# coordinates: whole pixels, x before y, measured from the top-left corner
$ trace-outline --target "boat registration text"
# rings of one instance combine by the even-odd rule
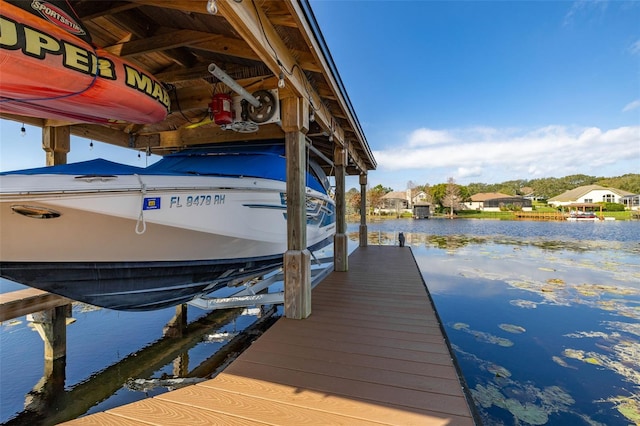
[[[193,207],[215,205],[219,205],[224,204],[225,200],[225,194],[217,194],[215,195],[198,195],[178,196],[171,196],[170,201],[170,208]]]

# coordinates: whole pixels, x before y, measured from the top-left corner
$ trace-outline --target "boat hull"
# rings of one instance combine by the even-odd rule
[[[11,191],[12,179],[21,181],[15,188],[44,188],[39,176],[32,176],[32,183],[24,176],[3,176],[3,189],[8,188],[0,200],[0,275],[5,278],[76,300],[111,309],[126,310],[151,310],[182,303],[236,281],[251,278],[282,265],[284,253],[287,249],[286,199],[284,183],[257,179],[202,177],[120,176],[116,179],[77,179],[72,176],[47,176],[46,185],[67,188],[59,192]],[[335,229],[335,206],[330,197],[315,191],[308,191],[307,208],[307,243],[313,250],[331,243]]]
[[[250,279],[279,267],[282,263],[282,254],[264,258],[240,259],[229,261],[133,262],[126,263],[122,262],[2,262],[2,276],[51,293],[62,295],[71,299],[106,308],[117,310],[142,311],[161,309],[190,301],[194,298],[217,290],[236,280]]]

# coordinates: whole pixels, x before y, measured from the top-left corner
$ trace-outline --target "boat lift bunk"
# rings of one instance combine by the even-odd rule
[[[284,290],[269,293],[265,290],[276,284],[283,284],[284,276],[281,266],[256,278],[247,279],[242,282],[231,282],[226,287],[239,289],[226,297],[202,296],[191,300],[186,304],[205,310],[210,310],[271,305],[284,304]],[[311,289],[315,288],[333,269],[333,254],[318,259],[315,254],[311,252],[312,261],[311,268]],[[335,163],[314,147],[310,139],[306,137],[306,148],[318,156],[328,165],[333,168]],[[221,293],[220,289],[213,293]]]
[[[279,284],[283,284],[284,274],[281,267],[264,274],[259,277],[242,282],[228,285],[227,289],[231,289],[231,294],[223,297],[211,296],[205,296],[199,297],[187,302],[190,305],[205,310],[227,309],[234,308],[284,304],[284,290],[278,290],[270,293],[268,288],[275,287]],[[315,288],[329,273],[333,271],[333,257],[325,257],[318,259],[311,253],[314,262],[311,266],[311,289]],[[213,294],[222,292],[221,288]]]

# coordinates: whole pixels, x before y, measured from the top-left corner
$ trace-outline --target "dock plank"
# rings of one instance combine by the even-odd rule
[[[411,361],[364,354],[351,353],[346,358],[343,353],[334,349],[320,348],[315,348],[311,349],[307,347],[294,345],[283,345],[277,342],[269,340],[256,341],[252,346],[252,350],[277,354],[304,357],[310,362],[320,361],[332,363],[342,363],[348,365],[356,365],[384,370],[421,375],[428,377],[437,377],[448,378],[455,377],[456,373],[454,367],[446,362],[437,363],[424,361]]]
[[[203,411],[214,411],[219,414],[224,414],[256,422],[272,423],[276,418],[278,423],[296,425],[338,424],[353,425],[367,425],[367,422],[352,417],[334,413],[321,409],[306,407],[290,404],[285,401],[274,402],[266,399],[240,393],[200,386],[191,386],[179,390],[158,396],[157,399],[199,408]]]
[[[357,398],[346,398],[309,389],[304,389],[272,382],[228,374],[223,372],[213,380],[197,385],[241,393],[267,399],[276,403],[283,401],[293,404],[334,412],[342,413],[346,416],[367,420],[370,424],[374,423],[383,424],[399,424],[397,419],[402,419],[402,425],[427,425],[434,426],[469,425],[467,418],[455,416],[450,416],[446,419],[442,418],[441,414],[430,412],[424,409],[414,409],[410,411],[382,402],[374,403]]]
[[[357,249],[349,258],[349,271],[333,272],[312,291],[312,315],[304,320],[280,319],[222,372],[211,380],[108,411],[107,415],[164,425],[205,423],[294,425],[317,424],[347,425],[370,424],[472,426],[475,421],[441,328],[415,260],[409,248],[372,246]],[[92,415],[69,423],[81,425],[87,424]]]
[[[131,421],[135,421],[143,424],[146,423],[157,425],[178,426],[212,425],[213,424],[236,426],[242,426],[259,424],[262,423],[254,419],[249,419],[216,412],[209,409],[193,409],[198,407],[191,404],[177,403],[169,399],[156,397],[157,398],[149,398],[115,408],[106,412],[112,415]],[[84,418],[76,420],[81,422]],[[74,424],[73,420],[70,424]]]

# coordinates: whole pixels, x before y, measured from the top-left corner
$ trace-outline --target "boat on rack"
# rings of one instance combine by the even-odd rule
[[[66,1],[53,0],[45,1],[0,0],[0,25],[2,32],[2,41],[0,45],[0,62],[2,66],[2,77],[0,81],[0,112],[42,118],[93,123],[127,122],[132,123],[156,123],[165,119],[170,109],[169,93],[165,86],[149,72],[122,58],[94,45],[88,31]]]
[[[574,203],[568,205],[569,212],[565,219],[568,221],[572,221],[576,222],[589,221],[593,222],[598,221],[611,221],[616,219],[613,217],[605,217],[603,214],[603,208],[602,204],[590,203]],[[596,213],[596,209],[599,209],[599,213]]]
[[[281,266],[287,246],[286,197],[286,163],[283,144],[220,145],[211,148],[187,150],[167,156],[145,169],[99,159],[71,164],[2,173],[0,179],[0,277],[97,306],[120,310],[153,310],[182,303],[225,286],[249,279]],[[307,175],[306,203],[308,248],[313,251],[331,243],[335,232],[335,204],[329,193],[328,181],[320,166],[310,160]]]
[[[596,221],[601,219],[592,211],[582,211],[574,210],[569,212],[569,214],[566,219],[569,221]]]

